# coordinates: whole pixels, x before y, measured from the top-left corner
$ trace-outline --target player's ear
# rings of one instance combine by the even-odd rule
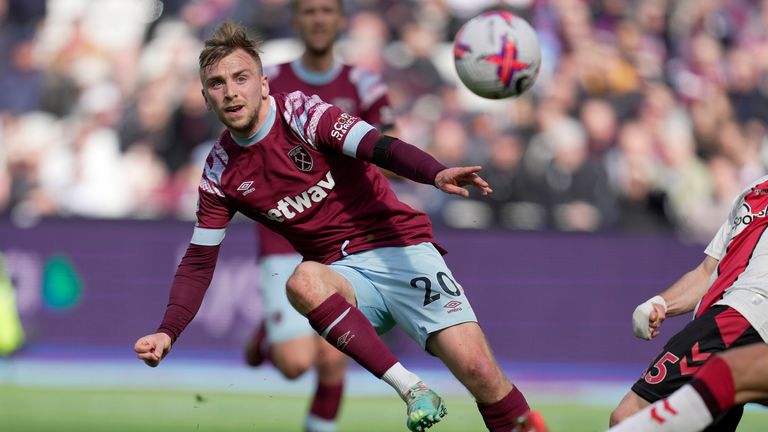
[[[268,78],[267,76],[262,74],[261,80],[262,90],[262,98],[266,99],[269,95],[270,90],[269,85]]]
[[[201,89],[201,94],[205,102],[206,107],[208,111],[212,110],[212,108],[206,96],[205,90],[203,89]]]

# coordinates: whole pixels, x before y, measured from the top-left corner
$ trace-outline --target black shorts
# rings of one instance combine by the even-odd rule
[[[632,390],[642,398],[651,403],[667,396],[690,381],[693,376],[709,357],[724,350],[763,341],[760,336],[744,317],[735,310],[727,306],[714,306],[692,321],[668,341],[661,353],[651,364],[640,379],[632,386]]]

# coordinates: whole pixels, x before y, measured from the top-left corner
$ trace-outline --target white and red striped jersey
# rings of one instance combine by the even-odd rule
[[[768,342],[768,236],[764,235],[768,226],[768,176],[764,176],[747,187],[736,199],[727,219],[705,250],[706,254],[720,261],[709,289],[702,299],[697,309],[696,317],[713,304],[727,305],[738,311],[759,333],[764,340]]]

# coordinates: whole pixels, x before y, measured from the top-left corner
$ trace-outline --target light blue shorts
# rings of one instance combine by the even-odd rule
[[[348,280],[354,287],[358,307],[373,325],[379,334],[383,334],[397,324],[424,349],[428,338],[431,333],[465,322],[477,322],[476,317],[463,289],[450,272],[441,255],[430,242],[420,244],[406,247],[386,247],[349,255],[329,266]]]
[[[303,337],[317,334],[304,316],[297,312],[287,299],[286,290],[286,282],[303,258],[299,254],[269,255],[260,260],[260,286],[263,302],[268,341],[272,344]]]

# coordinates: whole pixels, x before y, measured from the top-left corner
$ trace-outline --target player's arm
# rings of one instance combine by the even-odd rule
[[[708,289],[711,276],[716,269],[719,261],[711,256],[705,256],[704,260],[696,267],[684,275],[666,290],[660,294],[666,304],[665,316],[675,316],[692,311]]]
[[[637,306],[633,314],[633,333],[639,338],[648,340],[657,336],[660,332],[660,327],[667,316],[675,316],[692,311],[709,287],[711,274],[716,270],[719,261],[708,254],[699,265],[685,274],[668,288],[658,295]]]
[[[487,183],[476,174],[481,170],[481,166],[447,168],[423,150],[396,138],[380,134],[373,126],[357,117],[342,112],[339,108],[324,102],[316,96],[308,97],[299,91],[288,95],[289,115],[294,118],[290,121],[292,129],[308,144],[319,150],[340,153],[369,162],[416,182],[433,185],[445,192],[467,197],[469,193],[463,186],[472,185],[478,188],[484,195],[492,192]]]
[[[355,153],[355,157],[371,162],[382,168],[387,169],[401,176],[420,183],[433,185],[444,192],[465,197],[469,197],[469,191],[464,186],[475,186],[484,196],[492,192],[488,184],[477,173],[481,170],[481,166],[461,167],[446,167],[426,152],[413,145],[387,135],[379,134],[376,130],[371,130],[360,140]]]
[[[220,248],[219,244],[196,244],[195,235],[189,246],[176,271],[171,288],[168,303],[161,324],[155,333],[139,339],[135,345],[135,350],[139,359],[144,360],[147,365],[156,367],[170,350],[171,346],[194,317],[199,309],[214,272]]]
[[[177,269],[173,281],[166,310],[161,323],[155,333],[140,338],[135,344],[134,349],[138,357],[151,367],[157,366],[170,350],[172,345],[198,312],[213,276],[221,243],[225,235],[226,225],[235,213],[226,206],[222,198],[215,193],[201,189],[198,212],[198,221],[188,248]]]

